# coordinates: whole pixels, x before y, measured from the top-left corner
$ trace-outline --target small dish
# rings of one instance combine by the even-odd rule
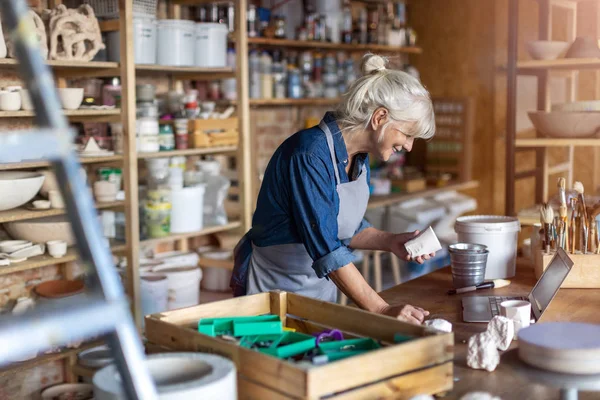
[[[1,241],[0,244],[0,253],[5,253],[9,254],[22,249],[32,246],[32,242],[31,241],[21,240],[8,240],[6,241]]]
[[[18,250],[9,254],[10,259],[12,260],[25,258],[25,259],[37,256],[44,254],[45,248],[44,244],[36,244],[19,250]]]
[[[41,400],[64,399],[88,399],[93,397],[94,386],[92,384],[84,383],[70,383],[68,384],[61,384],[50,387],[44,390],[41,394]]]
[[[48,200],[37,200],[32,202],[33,208],[34,209],[39,210],[43,210],[50,209],[51,205],[51,202]]]

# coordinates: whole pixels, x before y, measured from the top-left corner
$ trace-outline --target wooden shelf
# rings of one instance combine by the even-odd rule
[[[138,159],[146,159],[167,157],[180,156],[186,156],[203,155],[214,154],[229,153],[236,152],[239,148],[236,146],[220,146],[214,147],[193,149],[177,150],[169,151],[165,151],[150,153],[138,153]]]
[[[271,106],[321,106],[338,104],[340,102],[340,98],[303,98],[299,99],[288,98],[284,99],[249,99],[250,106],[257,107],[262,106],[266,107]]]
[[[63,61],[52,60],[47,61],[47,65],[51,67],[57,75],[67,75],[71,77],[79,76],[81,77],[90,76],[107,77],[120,75],[119,67],[119,63],[113,62],[98,62],[92,61],[88,62],[82,61]],[[18,68],[19,62],[15,59],[4,58],[6,59],[0,59],[0,70],[3,68]]]
[[[71,372],[75,375],[80,377],[87,378],[91,379],[99,369],[95,369],[88,367],[83,366],[79,364],[76,364],[71,367]]]
[[[360,52],[371,51],[376,52],[393,53],[422,54],[422,49],[418,47],[399,47],[386,45],[368,44],[370,45],[358,44],[349,44],[325,42],[280,39],[260,38],[248,38],[248,44],[253,45],[267,47],[282,47],[295,48],[316,49],[320,49],[337,51]]]
[[[565,138],[528,138],[526,139],[516,139],[515,144],[516,147],[554,147],[577,146],[600,146],[600,138],[575,138],[571,139]]]
[[[223,232],[235,229],[241,227],[242,225],[240,221],[235,221],[224,225],[209,227],[197,232],[177,234],[172,234],[168,236],[161,238],[156,238],[140,241],[140,245],[147,246],[156,245],[162,243],[169,242],[196,237],[202,236],[215,233]]]
[[[600,69],[600,59],[596,58],[585,59],[569,58],[562,58],[564,59],[550,60],[530,60],[517,62],[517,67],[519,71],[524,72],[531,70],[569,70],[592,69]]]
[[[33,161],[29,162],[25,162],[11,163],[0,164],[0,171],[8,170],[27,169],[33,169],[50,167],[51,166],[50,162],[46,161]],[[119,163],[123,161],[123,155],[111,155],[113,156],[93,157],[80,157],[78,161],[82,164]]]
[[[28,260],[18,263],[12,264],[8,266],[0,266],[0,276],[20,272],[44,267],[52,265],[61,264],[72,262],[78,260],[78,253],[75,247],[71,247],[67,250],[67,254],[64,257],[58,258],[51,257],[50,255],[46,254],[30,258]],[[116,244],[110,247],[113,253],[121,253],[125,251],[127,247],[123,244]]]
[[[99,110],[89,109],[79,109],[77,110],[63,110],[65,116],[69,117],[70,120],[84,120],[88,121],[91,119],[107,119],[104,117],[112,117],[113,120],[120,120],[121,116],[121,109],[103,109]],[[19,111],[0,111],[0,118],[30,118],[35,116],[35,111],[27,111],[21,110]]]
[[[50,209],[46,210],[32,211],[22,207],[4,211],[0,211],[0,223],[12,222],[31,219],[35,219],[65,214],[67,209]],[[125,203],[122,201],[111,202],[95,203],[96,209],[100,210],[124,207]]]
[[[438,187],[411,193],[393,193],[389,195],[377,196],[371,196],[368,204],[368,208],[373,208],[389,206],[404,201],[416,198],[431,196],[447,191],[453,190],[457,191],[473,189],[479,187],[479,181],[467,181],[469,182],[455,183],[442,187]]]
[[[169,66],[150,64],[137,64],[136,69],[137,73],[152,74],[158,74],[162,75],[167,74],[175,75],[183,79],[202,79],[206,80],[219,79],[234,77],[235,71],[229,67],[218,68],[186,67]]]
[[[84,350],[89,349],[104,344],[104,342],[99,340],[83,344],[79,347],[74,349],[65,349],[59,352],[50,354],[44,354],[30,360],[14,363],[0,369],[0,376],[5,376],[11,374],[13,374],[30,369],[36,366],[42,365],[51,362],[65,359],[75,355]]]

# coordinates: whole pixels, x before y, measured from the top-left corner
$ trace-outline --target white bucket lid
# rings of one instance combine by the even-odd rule
[[[478,215],[474,216],[466,216],[457,218],[455,226],[455,232],[460,233],[511,233],[520,231],[520,223],[518,219],[514,217],[491,215]]]

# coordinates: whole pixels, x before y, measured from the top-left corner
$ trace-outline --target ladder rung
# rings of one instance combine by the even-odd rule
[[[552,174],[569,171],[571,168],[571,164],[570,162],[566,162],[548,168],[547,174],[549,175]]]

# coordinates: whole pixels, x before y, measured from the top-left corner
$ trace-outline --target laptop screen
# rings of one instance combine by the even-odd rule
[[[529,300],[532,306],[532,311],[537,321],[546,309],[564,281],[574,263],[563,250],[559,248],[542,275],[534,287],[529,295]]]

